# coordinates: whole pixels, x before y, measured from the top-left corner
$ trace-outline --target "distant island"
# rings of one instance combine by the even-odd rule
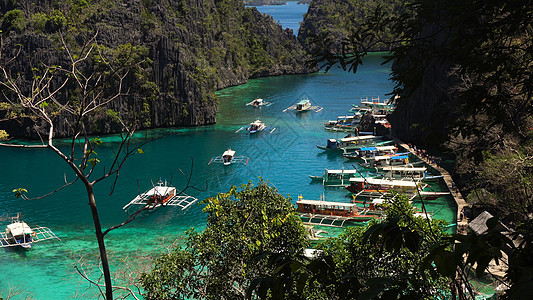
[[[259,6],[278,5],[285,5],[287,4],[286,1],[280,0],[244,0],[244,4],[248,6]]]

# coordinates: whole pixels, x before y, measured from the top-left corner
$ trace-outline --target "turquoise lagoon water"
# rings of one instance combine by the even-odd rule
[[[284,195],[292,197],[294,203],[299,194],[308,199],[319,199],[322,194],[330,201],[348,201],[345,190],[337,188],[324,188],[321,184],[311,183],[308,175],[321,175],[325,169],[352,168],[340,155],[316,149],[315,144],[325,144],[327,138],[338,138],[344,135],[324,131],[322,123],[345,113],[364,96],[384,96],[392,90],[392,84],[388,79],[390,65],[381,65],[381,55],[375,54],[368,57],[356,75],[335,69],[328,73],[255,79],[244,85],[230,88],[217,92],[220,102],[216,125],[193,128],[172,129],[169,134],[143,147],[144,154],[133,156],[122,170],[113,195],[109,195],[111,179],[96,186],[97,203],[104,229],[121,222],[127,217],[121,208],[139,193],[151,187],[151,182],[160,178],[169,180],[179,188],[186,183],[179,170],[188,173],[194,158],[193,184],[203,189],[207,182],[207,190],[202,192],[192,190],[188,193],[202,199],[228,190],[231,185],[239,185],[261,177],[268,180]],[[0,155],[3,161],[0,176],[0,215],[20,212],[30,226],[49,226],[62,240],[36,243],[29,252],[16,249],[1,249],[0,254],[0,290],[4,290],[16,285],[37,299],[93,298],[95,289],[89,290],[90,294],[83,294],[88,286],[74,271],[78,254],[95,254],[96,244],[90,212],[83,186],[76,184],[44,199],[28,201],[15,198],[11,192],[14,188],[23,187],[29,190],[29,196],[37,196],[55,189],[66,179],[72,179],[71,173],[53,152],[46,150],[16,149],[0,148]],[[160,244],[164,237],[177,237],[190,227],[200,230],[206,226],[201,204],[197,204],[185,211],[168,206],[139,216],[134,222],[107,235],[106,244],[114,262],[135,252],[149,253]],[[220,154],[229,147],[250,158],[248,165],[207,165],[211,158]],[[430,203],[428,210],[454,224],[455,206],[447,197]],[[117,144],[117,136],[103,137],[104,143],[97,151],[103,166],[109,163]],[[253,135],[235,131],[258,118],[276,130],[271,134],[264,132]],[[299,113],[282,111],[303,98],[311,99],[312,104],[324,107],[323,111]],[[272,106],[256,109],[244,104],[259,97],[271,102]],[[136,141],[141,143],[145,136],[157,136],[165,131],[156,130],[140,133]]]

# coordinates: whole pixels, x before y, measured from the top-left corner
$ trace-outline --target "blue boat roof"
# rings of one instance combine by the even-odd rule
[[[403,155],[399,156],[392,156],[391,159],[404,159],[409,158],[408,155]]]
[[[377,150],[377,148],[375,147],[361,147],[360,150],[363,151],[368,151]]]
[[[300,100],[297,104],[304,104],[310,101],[307,99],[302,99],[304,100]]]

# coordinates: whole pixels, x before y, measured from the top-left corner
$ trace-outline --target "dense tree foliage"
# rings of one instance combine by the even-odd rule
[[[345,52],[349,46],[346,42],[357,38],[364,34],[361,30],[361,26],[365,24],[370,20],[376,18],[389,18],[393,15],[401,14],[404,10],[404,2],[397,0],[375,0],[371,1],[355,0],[344,0],[340,1],[328,0],[316,0],[311,3],[308,11],[305,15],[301,27],[299,31],[298,38],[310,52],[320,50],[321,45],[327,45],[329,50],[337,54],[350,52],[352,51]],[[390,50],[395,44],[395,36],[393,30],[393,23],[383,25],[379,34],[381,38],[374,43],[365,44],[364,51],[379,51]],[[378,7],[380,8],[380,15],[376,15],[375,12]]]
[[[356,71],[369,46],[380,42],[391,43],[382,38],[386,28],[392,24],[395,45],[389,59],[394,60],[393,79],[397,84],[392,94],[400,95],[391,122],[394,134],[404,140],[435,149],[448,149],[456,157],[455,176],[470,203],[490,211],[508,224],[515,226],[519,233],[505,237],[494,229],[481,236],[453,236],[448,246],[460,241],[462,246],[451,252],[441,252],[442,261],[449,261],[443,265],[455,265],[460,268],[476,265],[478,275],[482,273],[490,260],[495,259],[502,264],[502,252],[510,259],[507,277],[511,285],[505,295],[510,298],[530,298],[526,288],[531,282],[532,262],[526,258],[531,252],[531,219],[533,215],[532,171],[533,155],[533,84],[532,80],[533,60],[532,1],[509,0],[505,1],[441,1],[416,0],[406,3],[404,15],[389,15],[379,7],[368,21],[357,28],[352,28],[349,22],[340,25],[351,33],[342,40],[343,52],[339,54],[331,44],[323,43],[317,48],[317,63],[322,63],[327,67],[337,63],[346,68]],[[469,253],[466,263],[460,258]]]
[[[264,300],[270,296],[276,299],[286,298],[299,299],[431,299],[444,298],[447,292],[449,280],[430,263],[430,255],[434,245],[441,243],[447,236],[444,232],[444,222],[413,216],[414,210],[403,195],[388,204],[387,217],[382,222],[376,222],[368,226],[350,227],[338,237],[328,239],[317,246],[318,252],[316,257],[309,259],[301,256],[296,259],[284,257],[278,254],[272,254],[270,260],[277,267],[274,272],[255,281],[251,288]]]
[[[89,57],[87,68],[96,67],[118,55],[135,61],[139,67],[131,70],[123,81],[128,94],[115,104],[102,109],[88,128],[89,133],[115,133],[121,128],[114,124],[118,116],[128,121],[134,118],[139,128],[200,125],[215,123],[216,103],[215,89],[241,84],[254,77],[310,72],[305,63],[305,52],[291,33],[284,30],[269,17],[261,14],[254,8],[246,8],[241,0],[140,0],[102,1],[68,0],[62,1],[0,0],[0,20],[3,56],[0,62],[15,74],[20,74],[20,81],[26,80],[24,85],[29,87],[34,68],[43,70],[46,66],[67,64],[67,60],[61,51],[61,37],[77,56],[82,52],[83,42],[96,34],[104,57]],[[34,131],[17,128],[21,124],[11,120],[6,127],[20,129],[9,133],[13,136],[20,136]],[[0,119],[17,112],[17,107],[11,107],[6,110],[0,106]],[[70,98],[67,92],[56,96],[64,102]],[[71,133],[59,130],[58,135],[67,136]],[[17,61],[6,61],[18,54]]]
[[[289,199],[285,198],[266,182],[260,181],[255,187],[250,183],[239,188],[233,187],[226,193],[220,193],[215,197],[204,200],[204,211],[207,215],[207,227],[203,232],[189,231],[184,244],[159,258],[153,271],[142,275],[141,280],[148,299],[244,299],[246,290],[252,279],[270,271],[271,267],[266,263],[254,258],[259,254],[265,252],[283,253],[288,255],[299,253],[307,245],[306,232]]]

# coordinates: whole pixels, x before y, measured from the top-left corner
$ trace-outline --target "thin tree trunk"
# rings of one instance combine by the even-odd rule
[[[100,255],[102,265],[102,269],[104,274],[105,284],[106,288],[105,297],[108,300],[112,300],[113,298],[112,294],[113,290],[109,266],[105,244],[97,209],[92,184],[88,183],[86,186],[87,191],[93,219]]]

